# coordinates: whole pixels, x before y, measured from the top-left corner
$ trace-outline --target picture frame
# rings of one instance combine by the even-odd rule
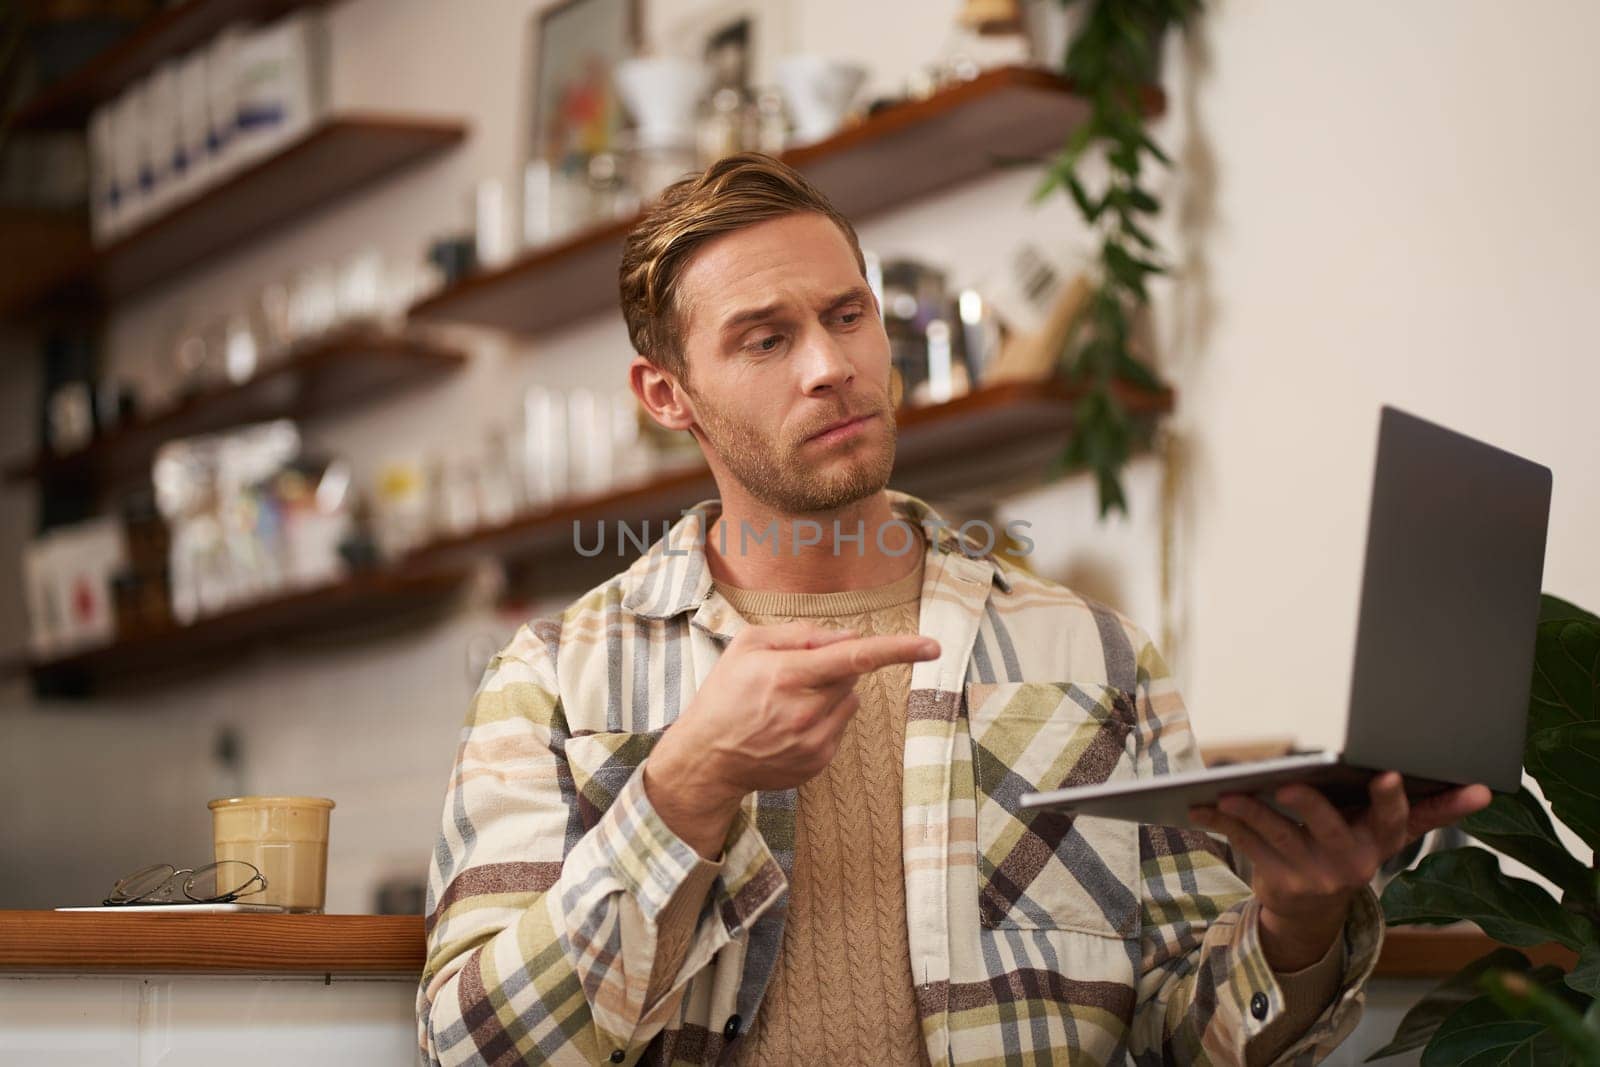
[[[530,158],[545,160],[559,170],[580,171],[592,155],[615,150],[627,118],[612,77],[616,64],[636,54],[642,40],[640,0],[560,0],[536,14],[532,80],[533,118],[530,134]]]

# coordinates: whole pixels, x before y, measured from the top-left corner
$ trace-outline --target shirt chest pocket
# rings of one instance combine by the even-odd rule
[[[592,829],[607,810],[662,736],[663,730],[645,732],[603,732],[572,735],[565,741],[564,750],[574,790],[576,807],[585,830]]]
[[[1139,829],[1135,823],[1020,809],[1020,798],[1027,792],[1132,778],[1133,772],[1129,739],[1135,720],[1131,696],[1121,689],[1098,683],[1041,683],[969,684],[966,695],[974,780],[980,922],[987,928],[1075,930],[1110,937],[1132,937],[1138,932]]]

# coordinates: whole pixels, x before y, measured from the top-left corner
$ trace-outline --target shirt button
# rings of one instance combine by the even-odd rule
[[[1268,1013],[1269,1004],[1267,996],[1259,991],[1252,995],[1249,1006],[1252,1016],[1259,1021],[1265,1019]]]
[[[736,1012],[728,1018],[723,1031],[723,1035],[726,1040],[731,1041],[739,1035],[742,1019]]]

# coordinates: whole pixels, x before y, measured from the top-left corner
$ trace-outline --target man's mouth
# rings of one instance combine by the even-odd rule
[[[847,418],[829,425],[806,439],[808,443],[813,442],[832,443],[848,439],[860,433],[871,420],[877,417],[875,412]]]

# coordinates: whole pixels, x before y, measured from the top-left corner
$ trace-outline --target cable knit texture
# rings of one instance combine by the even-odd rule
[[[916,1013],[908,943],[902,841],[903,758],[910,665],[902,664],[875,671],[857,682],[861,705],[827,771],[800,787],[790,907],[775,969],[752,1028],[741,1044],[739,1062],[747,1067],[805,1064],[925,1064],[927,1060]],[[764,625],[802,619],[866,634],[917,633],[922,573],[921,564],[910,574],[890,584],[866,590],[818,594],[772,593],[717,586],[732,606],[750,622]]]

